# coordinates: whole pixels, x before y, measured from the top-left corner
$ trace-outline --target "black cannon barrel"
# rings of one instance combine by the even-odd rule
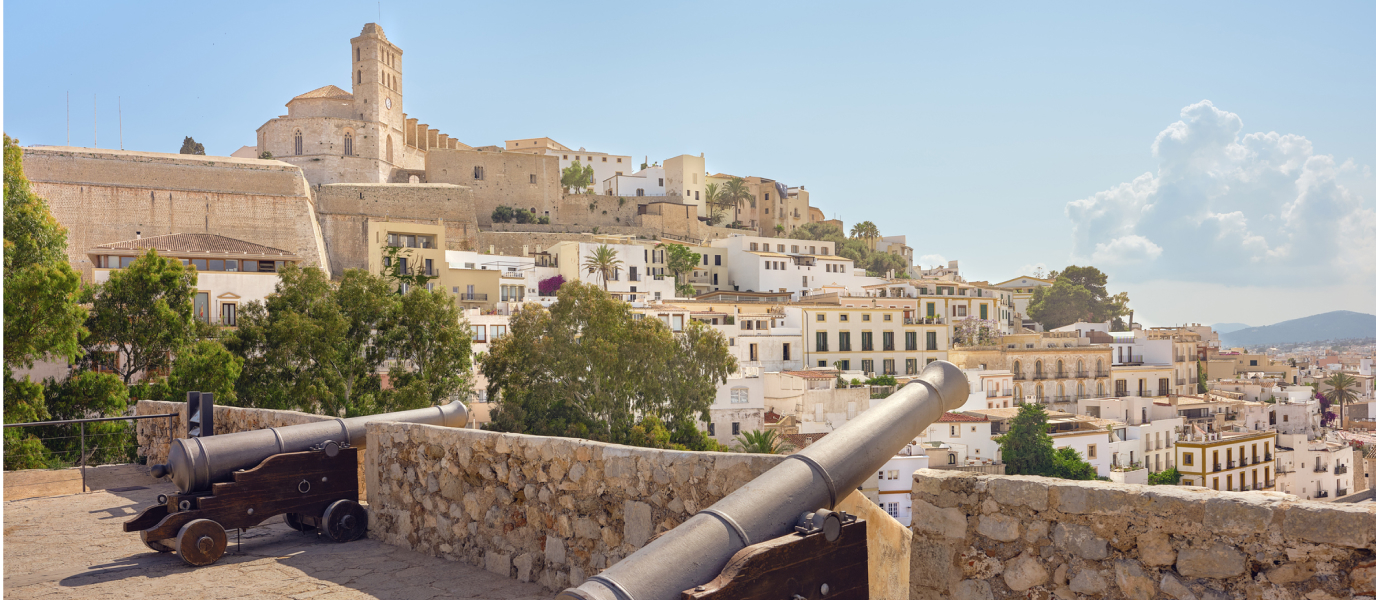
[[[155,478],[170,473],[175,486],[184,493],[208,490],[213,483],[228,481],[236,470],[254,467],[267,458],[280,453],[303,451],[328,441],[363,447],[366,435],[366,424],[373,422],[406,422],[464,428],[468,419],[467,407],[461,402],[453,402],[448,405],[343,419],[337,419],[282,427],[187,439],[181,438],[173,440],[166,465],[156,465],[152,468]]]
[[[959,408],[970,394],[966,376],[951,362],[939,361],[929,364],[918,378],[825,437],[781,463],[579,586],[562,591],[556,600],[675,600],[683,591],[714,579],[730,558],[744,547],[790,533],[802,513],[833,508],[948,410]]]

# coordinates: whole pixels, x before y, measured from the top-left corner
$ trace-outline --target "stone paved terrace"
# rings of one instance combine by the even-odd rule
[[[214,565],[193,569],[173,555],[150,552],[135,534],[123,532],[120,524],[156,501],[157,494],[175,491],[170,484],[157,484],[141,490],[115,492],[107,491],[5,502],[3,517],[4,597],[18,599],[41,598],[140,598],[189,600],[274,598],[334,600],[362,598],[421,600],[432,598],[493,598],[507,600],[548,598],[552,595],[534,584],[521,583],[461,562],[448,561],[368,539],[342,544],[290,530],[278,516],[242,535],[242,545],[236,549],[233,532],[226,555]]]

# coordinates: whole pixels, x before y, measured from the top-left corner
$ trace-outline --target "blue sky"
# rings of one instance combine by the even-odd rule
[[[1376,313],[1376,271],[1367,249],[1376,254],[1376,185],[1369,167],[1376,163],[1376,36],[1370,35],[1376,4],[1153,3],[1149,6],[986,4],[691,3],[381,3],[362,3],[6,3],[4,14],[4,130],[25,144],[65,144],[65,94],[71,93],[72,145],[92,145],[92,95],[99,95],[100,147],[118,145],[117,97],[122,106],[125,149],[175,152],[188,134],[217,155],[254,142],[254,131],[294,95],[331,83],[348,89],[349,42],[365,22],[378,21],[405,53],[406,112],[474,146],[545,134],[571,146],[659,159],[683,153],[706,153],[709,171],[770,177],[809,189],[814,205],[850,224],[872,219],[885,234],[905,234],[919,257],[959,259],[968,278],[999,281],[1035,265],[1096,264],[1110,273],[1110,291],[1129,290],[1139,318],[1153,324],[1233,321],[1262,324],[1339,308]],[[1327,203],[1306,212],[1294,208],[1322,188]],[[1153,150],[1159,135],[1174,127],[1165,155]],[[1148,173],[1153,190],[1121,189]],[[1274,152],[1289,152],[1289,168],[1267,159]]]

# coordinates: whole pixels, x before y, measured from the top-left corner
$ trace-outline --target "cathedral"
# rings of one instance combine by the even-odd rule
[[[287,102],[288,114],[271,119],[257,130],[257,151],[260,157],[269,152],[272,158],[299,166],[310,184],[349,183],[404,183],[425,180],[426,154],[431,149],[472,149],[403,113],[403,50],[388,41],[380,25],[369,23],[364,26],[360,35],[350,40],[350,72],[351,92],[330,84],[297,96]]]

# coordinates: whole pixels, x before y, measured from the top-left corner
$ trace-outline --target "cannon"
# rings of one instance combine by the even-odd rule
[[[227,546],[227,531],[252,527],[276,515],[284,515],[287,525],[299,531],[319,531],[336,542],[349,542],[366,534],[367,512],[359,505],[357,452],[366,441],[366,425],[371,422],[405,422],[463,428],[468,422],[467,408],[459,401],[443,406],[227,434],[173,440],[167,463],[151,467],[154,477],[170,476],[180,493],[159,496],[159,502],[124,524],[124,532],[138,532],[145,545],[158,552],[176,552],[183,561],[194,566],[210,565],[221,557]]]
[[[831,510],[946,411],[962,406],[969,394],[969,383],[958,367],[943,360],[929,364],[918,378],[846,424],[655,539],[636,552],[579,585],[559,593],[557,600],[659,600],[756,597],[756,593],[798,599],[867,598],[864,561],[864,521]],[[841,562],[816,559],[822,551],[845,558]],[[732,577],[748,581],[729,590]],[[844,577],[854,585],[845,585],[828,577]],[[765,574],[741,578],[752,568]]]

